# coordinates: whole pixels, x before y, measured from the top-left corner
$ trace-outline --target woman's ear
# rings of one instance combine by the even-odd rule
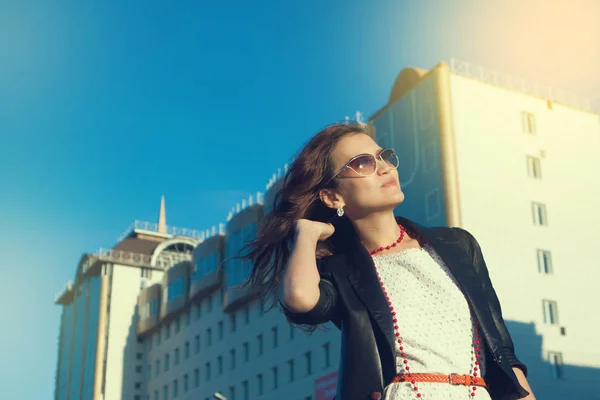
[[[333,189],[321,189],[319,194],[321,202],[327,207],[332,209],[336,209],[345,206],[342,197]]]

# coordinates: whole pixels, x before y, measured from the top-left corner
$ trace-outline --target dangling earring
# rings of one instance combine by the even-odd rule
[[[344,211],[343,207],[339,207],[337,210],[337,214],[340,218],[341,217],[344,215]]]

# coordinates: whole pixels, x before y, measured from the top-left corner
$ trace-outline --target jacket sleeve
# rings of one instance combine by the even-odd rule
[[[467,241],[473,258],[473,264],[477,269],[482,280],[482,285],[490,303],[490,309],[497,328],[501,336],[503,346],[505,350],[505,354],[508,358],[507,361],[511,366],[520,368],[527,377],[527,367],[516,357],[515,352],[514,344],[503,319],[501,307],[500,303],[489,276],[489,272],[484,259],[482,251],[477,241],[472,234],[465,230],[460,228],[455,228],[463,234]]]
[[[319,285],[320,295],[317,304],[309,311],[301,313],[295,313],[286,308],[284,302],[280,300],[284,315],[285,315],[289,322],[301,325],[316,325],[336,320],[338,305],[338,291],[333,283],[330,275],[321,273],[321,279]]]

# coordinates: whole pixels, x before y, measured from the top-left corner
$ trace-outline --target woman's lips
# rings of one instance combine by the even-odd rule
[[[398,186],[397,185],[397,183],[395,179],[391,179],[387,181],[382,187]]]

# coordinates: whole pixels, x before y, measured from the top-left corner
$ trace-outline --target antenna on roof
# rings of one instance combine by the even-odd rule
[[[157,230],[157,232],[162,233],[167,233],[166,216],[165,203],[165,199],[164,194],[161,198],[159,214]]]

